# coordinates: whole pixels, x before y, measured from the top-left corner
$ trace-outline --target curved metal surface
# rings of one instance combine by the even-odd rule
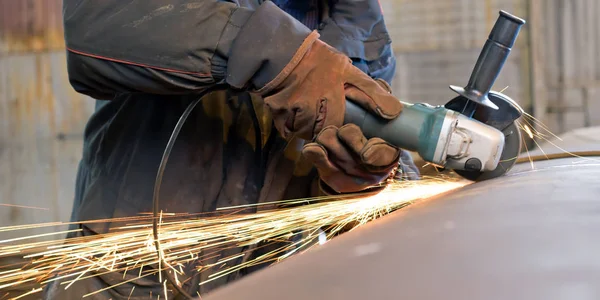
[[[537,162],[535,171],[527,164],[518,164],[505,176],[467,186],[459,190],[414,204],[352,232],[347,233],[317,248],[235,282],[204,297],[205,300],[256,299],[299,299],[496,299],[600,299],[600,156],[596,161],[571,158]],[[586,146],[590,149],[600,149],[600,143],[591,143]]]

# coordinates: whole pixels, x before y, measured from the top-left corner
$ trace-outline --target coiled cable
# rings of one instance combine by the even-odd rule
[[[202,99],[203,97],[212,92],[226,89],[225,85],[217,85],[200,93],[197,99],[196,99],[188,105],[180,117],[173,130],[163,153],[162,158],[157,173],[154,186],[153,197],[153,215],[152,228],[155,248],[160,262],[162,265],[166,265],[161,249],[158,230],[158,222],[160,215],[159,196],[161,184],[166,166],[176,140],[184,124],[193,110]],[[177,291],[180,295],[187,299],[196,299],[188,293],[176,283],[175,279],[167,272],[162,271],[159,267],[159,270],[166,279]]]

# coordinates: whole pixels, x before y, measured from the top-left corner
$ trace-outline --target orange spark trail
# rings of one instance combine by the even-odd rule
[[[192,261],[200,261],[200,266],[193,272],[211,272],[204,284],[247,267],[267,262],[275,263],[318,244],[319,232],[324,229],[329,240],[348,228],[355,228],[415,201],[464,186],[468,181],[450,177],[445,179],[437,178],[426,178],[420,181],[391,183],[385,190],[373,196],[360,196],[329,198],[298,199],[266,204],[276,207],[251,214],[228,214],[221,216],[161,216],[159,239],[165,264],[158,267],[158,258],[153,243],[151,217],[134,219],[129,223],[103,234],[65,239],[63,243],[55,241],[22,243],[30,237],[21,237],[18,244],[7,245],[8,241],[0,241],[0,257],[17,253],[30,260],[28,265],[0,272],[0,289],[36,282],[44,285],[57,280],[67,288],[80,280],[114,272],[135,274],[132,279],[123,280],[119,285],[132,280],[157,274],[159,269],[177,274],[179,279],[193,274],[183,274],[182,265]],[[263,247],[275,248],[259,257],[239,263],[251,251]],[[290,241],[291,237],[300,234],[304,236],[298,241]],[[238,211],[244,207],[231,207],[232,212]],[[281,205],[293,206],[286,208],[276,208]],[[86,294],[90,296],[105,289]],[[30,228],[17,226],[11,229]],[[37,289],[27,293],[36,293]],[[246,246],[250,250],[242,250]]]

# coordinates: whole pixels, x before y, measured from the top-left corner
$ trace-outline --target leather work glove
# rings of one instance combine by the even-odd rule
[[[312,32],[297,51],[289,64],[270,82],[258,90],[272,114],[275,126],[285,139],[289,139],[296,136],[306,140],[315,140],[303,148],[302,155],[315,165],[319,174],[322,192],[330,193],[347,193],[363,191],[377,185],[389,177],[394,169],[398,166],[401,150],[377,138],[367,140],[358,126],[351,124],[343,125],[346,100],[352,101],[373,114],[384,119],[393,119],[402,112],[402,103],[392,95],[389,85],[382,80],[375,80],[354,66],[348,57],[320,40],[317,32]]]
[[[318,39],[319,35],[315,30],[305,40],[288,64],[273,80],[256,91],[263,96],[266,106],[271,110],[276,129],[287,139],[296,136],[306,140],[311,140],[327,126],[339,127],[343,125],[346,99],[352,101],[369,112],[384,119],[392,119],[398,116],[402,110],[402,104],[385,88],[359,69],[353,66],[350,58]]]
[[[398,167],[401,150],[378,138],[366,139],[358,126],[350,123],[338,128],[332,125],[325,128],[317,135],[314,142],[305,145],[302,151],[303,156],[314,164],[321,180],[320,189],[327,194],[340,193],[349,193],[363,191],[378,185],[390,177],[395,168]]]

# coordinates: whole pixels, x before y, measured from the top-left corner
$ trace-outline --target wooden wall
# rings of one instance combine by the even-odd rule
[[[81,155],[82,134],[85,123],[93,108],[93,101],[74,92],[68,82],[62,33],[61,0],[0,0],[0,226],[56,221],[68,221],[73,200],[75,172]],[[40,233],[45,230],[33,230],[15,233],[0,232],[0,239],[16,235]],[[5,205],[33,206],[43,209],[17,207]]]
[[[499,10],[504,10],[526,19],[524,0],[381,0],[388,27],[391,34],[398,63],[396,76],[393,86],[397,95],[409,102],[426,102],[432,104],[443,104],[457,95],[449,89],[448,85],[466,85],[479,54],[498,16]],[[506,64],[495,85],[493,90],[501,90],[508,86],[506,93],[525,107],[531,106],[528,85],[528,57],[527,28],[523,28]]]
[[[394,84],[395,93],[410,102],[428,102],[432,104],[442,104],[455,95],[448,88],[449,84],[461,85],[465,84],[491,28],[497,17],[498,10],[504,10],[526,19],[527,23],[523,28],[516,44],[494,88],[500,90],[508,86],[506,93],[541,120],[555,133],[562,133],[576,128],[600,125],[600,101],[598,97],[600,74],[600,18],[600,3],[596,0],[381,0],[388,27],[391,33],[398,61],[398,69]]]
[[[600,3],[596,0],[529,0],[532,20],[533,74],[535,89],[536,116],[549,124],[556,132],[563,132],[574,128],[600,125],[600,102],[598,98],[600,85],[600,34]]]

